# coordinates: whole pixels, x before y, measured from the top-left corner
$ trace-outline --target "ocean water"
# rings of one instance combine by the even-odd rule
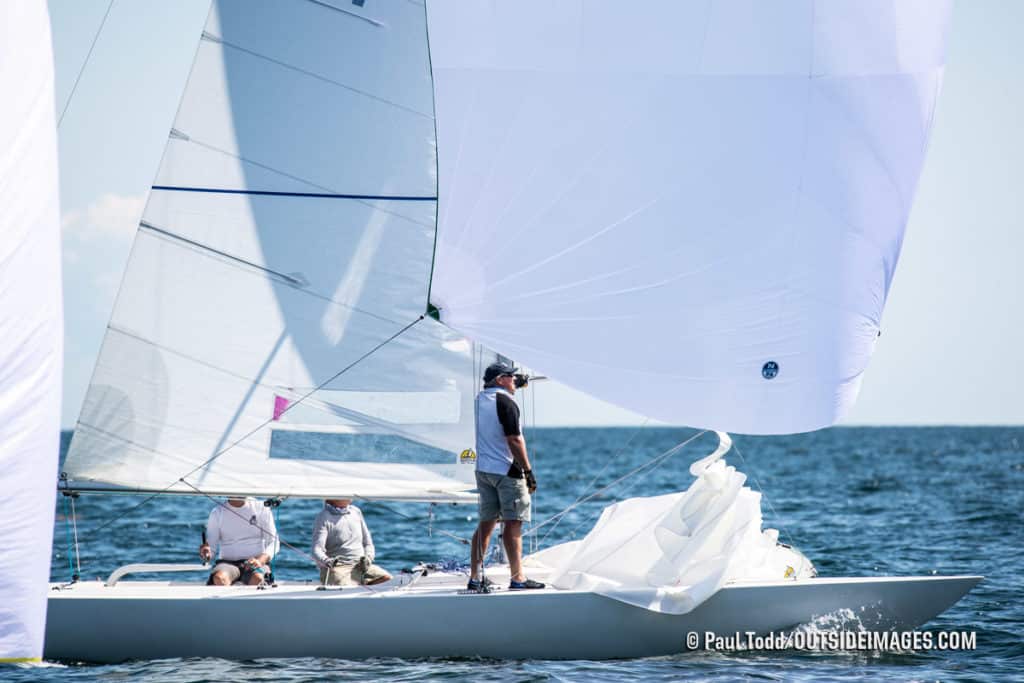
[[[105,665],[70,663],[0,670],[2,680],[304,681],[386,679],[411,680],[613,680],[639,678],[658,680],[751,679],[797,681],[842,680],[1024,680],[1024,524],[1024,427],[930,428],[834,428],[811,434],[781,437],[738,437],[727,460],[749,476],[749,484],[763,492],[765,525],[781,529],[781,539],[793,543],[813,560],[822,576],[983,574],[986,580],[924,630],[976,632],[976,649],[968,651],[869,652],[778,652],[688,653],[670,657],[619,661],[373,660],[359,662],[317,659],[235,662],[213,659],[164,660]],[[121,564],[141,561],[192,562],[211,501],[199,498],[159,498],[139,506],[142,497],[83,495],[76,503],[82,576],[104,577]],[[650,428],[528,429],[527,437],[539,483],[533,519],[544,520],[694,434],[693,429]],[[362,503],[362,507],[378,548],[378,562],[393,571],[420,561],[467,562],[466,547],[438,530],[466,538],[475,526],[475,509],[464,506],[435,506],[431,520],[426,505]],[[688,464],[713,449],[714,435],[706,435],[656,467],[612,486],[527,541],[542,547],[585,535],[604,506],[621,498],[679,491],[689,486]],[[306,552],[319,501],[287,501],[278,511],[281,538]],[[51,579],[65,582],[74,568],[64,504],[58,499]],[[315,573],[305,555],[284,549],[274,567],[281,579],[308,579]],[[62,455],[71,436],[63,434]]]

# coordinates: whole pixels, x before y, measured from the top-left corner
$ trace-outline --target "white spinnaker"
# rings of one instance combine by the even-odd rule
[[[59,443],[63,333],[61,288],[59,203],[53,69],[49,17],[44,0],[11,0],[0,3],[0,134],[0,371],[0,479],[4,493],[0,568],[0,662],[39,660],[42,654],[48,586]]]
[[[65,467],[73,488],[187,492],[438,500],[472,500],[472,465],[459,463],[457,454],[473,445],[474,345],[427,317],[390,342],[386,341],[425,312],[435,233],[434,126],[423,7],[412,2],[351,4],[223,0],[213,4],[134,246]],[[305,432],[328,433],[338,448],[326,450],[302,439]],[[290,457],[271,457],[271,443],[289,437]]]
[[[690,471],[697,479],[683,492],[651,497],[631,498],[606,507],[592,530],[582,539],[552,547],[531,556],[527,561],[554,569],[549,581],[557,588],[593,592],[656,612],[679,614],[690,612],[729,582],[747,580],[778,580],[808,576],[811,566],[802,555],[778,544],[778,530],[762,529],[761,494],[746,487],[746,477],[722,459],[732,443],[727,434],[719,433],[719,446],[712,454],[692,464]]]
[[[444,323],[579,390],[661,420],[741,433],[790,433],[822,428],[839,419],[854,401],[876,339],[923,160],[942,76],[950,5],[946,0],[742,0],[621,2],[617,1],[481,3],[427,0],[437,119],[439,178],[438,241],[431,295]]]

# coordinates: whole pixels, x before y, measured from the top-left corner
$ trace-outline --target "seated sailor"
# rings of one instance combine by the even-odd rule
[[[350,499],[327,499],[323,508],[316,517],[313,528],[313,554],[320,568],[320,579],[323,584],[344,586],[359,585],[373,585],[385,582],[393,578],[385,570],[373,563],[375,550],[371,536],[360,509],[352,504]]]
[[[238,582],[248,585],[260,585],[270,571],[269,564],[279,547],[275,523],[271,510],[256,499],[233,497],[217,505],[211,512],[208,519],[204,541],[199,550],[200,557],[207,562],[213,557],[213,549],[219,548],[218,560],[209,576],[208,585],[229,585]]]

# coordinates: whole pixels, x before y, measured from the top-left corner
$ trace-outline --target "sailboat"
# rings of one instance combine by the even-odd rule
[[[100,661],[161,657],[458,656],[581,658],[637,657],[681,652],[686,633],[783,632],[835,611],[852,610],[868,628],[905,629],[922,624],[958,601],[981,577],[816,578],[809,560],[761,527],[760,498],[725,460],[731,432],[779,434],[826,428],[851,406],[877,337],[941,83],[949,4],[908,1],[755,3],[486,3],[307,0],[289,3],[214,1],[137,235],[59,485],[64,494],[115,493],[473,503],[473,399],[483,367],[501,355],[596,396],[655,418],[717,431],[716,448],[691,466],[694,482],[682,493],[622,501],[608,508],[586,538],[531,555],[531,572],[552,585],[547,590],[466,595],[464,574],[423,570],[365,590],[323,591],[314,583],[209,588],[200,581],[124,581],[132,571],[202,571],[192,564],[119,567],[107,580],[55,584],[49,598],[45,652],[49,658]],[[282,454],[281,440],[294,433],[338,436],[346,445],[331,459]],[[236,620],[274,625],[241,639],[222,639],[221,624]],[[511,639],[493,624],[528,622],[532,627]]]

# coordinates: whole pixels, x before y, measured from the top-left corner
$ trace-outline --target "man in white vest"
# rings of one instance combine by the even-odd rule
[[[483,377],[484,388],[476,397],[476,480],[479,497],[479,524],[472,541],[471,556],[471,577],[468,584],[468,590],[487,591],[492,583],[488,579],[481,579],[483,561],[496,521],[501,518],[504,526],[502,538],[511,571],[510,590],[541,589],[545,584],[526,578],[522,568],[522,523],[531,519],[531,493],[537,490],[520,424],[519,408],[513,397],[517,388],[516,369],[505,362],[495,362],[486,369]]]

